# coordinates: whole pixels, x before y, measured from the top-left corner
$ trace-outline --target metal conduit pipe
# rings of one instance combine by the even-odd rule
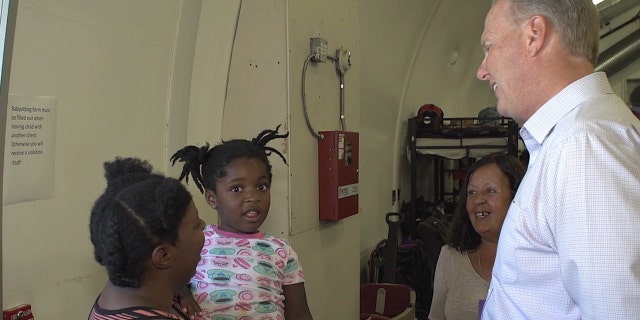
[[[638,0],[616,0],[612,1],[605,1],[598,5],[597,7],[599,10],[600,24],[603,25],[609,22],[614,18],[626,12],[638,4]]]
[[[623,39],[599,54],[597,61],[596,71],[605,71],[609,77],[633,62],[640,57],[640,28]]]

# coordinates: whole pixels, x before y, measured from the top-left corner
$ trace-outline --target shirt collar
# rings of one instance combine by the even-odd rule
[[[554,96],[538,109],[524,124],[521,133],[527,146],[530,151],[539,149],[539,147],[549,135],[558,122],[570,112],[588,100],[598,95],[613,93],[605,72],[595,72],[581,78],[570,84]]]

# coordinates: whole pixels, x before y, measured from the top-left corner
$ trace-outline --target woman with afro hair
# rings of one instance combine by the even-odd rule
[[[194,274],[204,242],[203,230],[204,223],[199,216],[190,194],[178,180],[154,173],[148,162],[135,158],[118,158],[104,164],[107,186],[104,192],[96,201],[91,211],[90,222],[90,235],[96,261],[107,269],[108,280],[95,302],[88,319],[189,319],[176,308],[173,298],[176,292],[185,286]]]

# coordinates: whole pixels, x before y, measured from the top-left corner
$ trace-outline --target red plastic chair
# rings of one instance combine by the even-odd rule
[[[415,307],[416,295],[414,290],[409,286],[401,284],[377,283],[362,284],[360,290],[360,320],[415,320]]]

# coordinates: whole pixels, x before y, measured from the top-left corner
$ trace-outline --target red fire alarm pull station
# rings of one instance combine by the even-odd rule
[[[31,305],[27,304],[23,304],[3,311],[3,320],[33,320],[34,318],[31,308]]]
[[[320,134],[324,137],[318,142],[319,216],[320,220],[336,221],[358,213],[358,201],[359,189],[358,182],[359,160],[359,138],[358,133],[354,132],[338,131],[321,131]]]

